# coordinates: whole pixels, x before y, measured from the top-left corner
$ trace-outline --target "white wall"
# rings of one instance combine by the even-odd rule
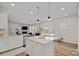
[[[55,34],[55,36],[62,36],[63,37],[64,42],[74,43],[74,44],[77,44],[78,40],[77,40],[77,17],[65,17],[66,18],[56,19],[57,20],[49,21],[49,22],[43,22],[43,23],[41,23],[41,26],[48,26],[49,30],[50,33],[54,33]],[[65,29],[64,30],[62,30],[63,34],[61,33],[60,25],[64,26]],[[66,24],[65,26],[64,24]],[[52,22],[52,23],[51,23]],[[66,28],[65,28],[66,27]]]
[[[10,35],[12,31],[13,34],[16,34],[16,29],[18,29],[21,34],[22,32],[22,26],[27,26],[28,28],[28,25],[26,24],[17,23],[13,22],[9,22],[9,33]],[[28,29],[27,32],[29,32]]]
[[[48,27],[48,33],[54,33],[54,21],[44,21],[46,22],[41,22],[40,27],[45,28],[43,27]]]
[[[34,32],[36,33],[36,32],[39,32],[41,29],[44,29],[44,27],[48,27],[48,32],[47,33],[49,32],[49,33],[53,33],[54,30],[54,24],[53,21],[44,21],[39,23],[39,24],[37,23],[36,24],[29,25],[29,29],[30,27],[34,27],[35,28],[35,31]],[[39,28],[39,27],[41,27]],[[40,29],[40,28],[42,28]],[[29,30],[30,30],[30,29]]]
[[[52,33],[55,34],[55,36],[62,36],[63,37],[64,42],[74,43],[74,44],[77,44],[78,40],[77,40],[77,17],[74,16],[74,17],[65,17],[66,18],[56,19],[52,21],[45,21],[45,22],[42,22],[40,23],[40,27],[45,27],[45,26],[49,28],[48,31],[49,33]],[[66,26],[68,28],[64,29],[63,33],[64,32],[64,34],[61,34],[61,32],[60,32],[60,25],[62,24],[64,26],[63,23],[66,24],[67,26]],[[32,25],[32,26],[36,26],[36,25]],[[65,27],[64,27],[65,28]],[[61,34],[61,35],[60,34]]]
[[[37,33],[37,24],[31,24],[33,25],[28,25],[28,32]]]
[[[79,50],[79,7],[78,9],[78,23],[77,21],[78,25],[78,31],[77,29],[78,33],[77,32],[78,36],[77,34],[78,42],[78,52]]]
[[[16,29],[20,29],[19,30],[21,33],[21,28],[22,28],[21,24],[9,22],[9,34],[11,34],[11,31],[14,35],[16,33]]]
[[[62,36],[64,38],[64,42],[75,43],[76,45],[78,41],[77,38],[77,17],[65,17],[67,18],[58,19],[53,22],[55,22],[54,29],[54,34],[57,36]],[[61,33],[60,30],[60,24],[64,25],[62,23],[68,24],[67,25],[66,33],[62,34],[59,33]],[[63,32],[65,32],[64,30]]]

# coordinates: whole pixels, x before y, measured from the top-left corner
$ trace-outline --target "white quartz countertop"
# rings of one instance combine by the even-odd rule
[[[29,37],[28,39],[32,40],[33,41],[38,42],[42,44],[46,44],[50,42],[54,41],[54,37],[46,36],[44,37],[46,38],[42,38],[42,39],[37,36],[33,36],[35,37]]]

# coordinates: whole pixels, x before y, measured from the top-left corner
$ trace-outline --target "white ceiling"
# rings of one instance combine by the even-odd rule
[[[15,5],[13,8],[10,4],[12,3],[8,2],[0,2],[0,12],[7,13],[10,21],[13,22],[23,23],[28,24],[35,23],[37,18],[37,8],[35,7],[39,6],[39,15],[40,21],[44,21],[48,19],[47,18],[49,13],[48,10],[49,12],[49,7],[47,2],[38,2],[40,3],[32,2],[16,2],[14,3]],[[50,6],[51,6],[50,10],[51,8],[51,18],[53,19],[65,17],[65,14],[68,14],[68,16],[77,16],[78,10],[77,12],[78,8],[78,3],[76,2],[52,2],[54,3],[51,2]],[[63,12],[61,9],[61,8],[65,8]],[[34,14],[30,14],[31,10],[33,13]]]

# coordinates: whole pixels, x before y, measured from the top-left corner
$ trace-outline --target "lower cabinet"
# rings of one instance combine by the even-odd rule
[[[19,35],[16,39],[16,47],[23,46],[23,37],[21,35],[19,38]]]
[[[43,56],[44,54],[44,50],[43,52],[44,48],[43,50],[44,46],[43,45],[37,42],[34,42],[33,51],[33,56]]]
[[[19,36],[15,37],[11,37],[9,40],[9,49],[17,48],[18,47],[23,46],[23,37]]]
[[[0,52],[8,50],[9,46],[9,42],[8,44],[9,40],[2,38],[0,38]]]
[[[46,44],[42,44],[38,42],[30,40],[31,39],[26,39],[26,48],[29,55],[34,56],[53,56],[54,55],[54,51],[53,48],[54,50],[53,43],[54,42],[50,42]]]
[[[9,49],[15,48],[17,45],[17,41],[15,37],[13,37],[9,39]]]
[[[33,55],[33,44],[33,43],[35,43],[30,40],[26,39],[26,48],[29,55]]]
[[[2,52],[12,49],[22,46],[23,46],[23,37],[21,36],[17,36],[13,37],[10,37],[0,38],[0,52]]]

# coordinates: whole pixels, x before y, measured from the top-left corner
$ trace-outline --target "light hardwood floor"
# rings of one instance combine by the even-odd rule
[[[77,45],[68,43],[62,42],[64,43],[56,42],[55,42],[54,55],[55,56],[79,56],[79,52],[77,50]]]
[[[63,43],[57,42],[55,42],[54,55],[55,56],[79,56],[79,52],[77,50],[77,45],[69,43],[61,42]],[[30,56],[24,52],[23,52],[19,54],[17,55],[19,56]]]

